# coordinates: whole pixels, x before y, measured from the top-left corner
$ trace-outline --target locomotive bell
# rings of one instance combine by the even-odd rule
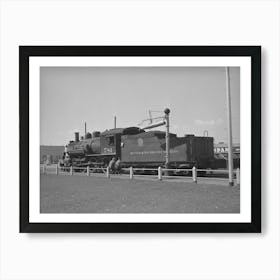
[[[91,139],[92,137],[91,133],[86,133],[85,138],[86,139]]]

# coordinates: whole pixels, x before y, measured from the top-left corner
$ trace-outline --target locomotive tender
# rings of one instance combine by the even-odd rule
[[[103,133],[98,132],[86,133],[84,137],[79,138],[79,133],[75,132],[75,141],[70,141],[65,150],[63,164],[65,166],[75,166],[106,167],[112,158],[120,159],[121,163],[121,167],[128,167],[132,166],[138,168],[156,168],[160,166],[165,166],[166,150],[166,145],[165,132],[157,130],[149,131],[148,132],[138,127],[129,127],[125,128],[116,128],[104,131]],[[210,168],[214,159],[214,145],[213,137],[200,137],[192,135],[186,135],[183,137],[179,137],[175,134],[169,133],[170,160],[168,168],[190,168],[194,166],[201,168]]]

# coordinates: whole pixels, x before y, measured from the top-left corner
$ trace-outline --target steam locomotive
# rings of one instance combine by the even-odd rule
[[[165,166],[166,154],[166,145],[165,132],[157,130],[147,131],[138,127],[128,127],[126,128],[116,128],[107,130],[101,133],[97,131],[92,133],[86,133],[83,137],[79,138],[79,133],[75,132],[75,140],[70,142],[65,148],[62,164],[64,166],[72,166],[83,167],[87,166],[94,167],[107,167],[112,158],[121,160],[121,167],[128,167],[132,166],[138,168],[156,168],[160,166]],[[169,161],[169,168],[191,168],[195,166],[199,168],[207,168],[212,165],[214,158],[214,150],[213,137],[203,137],[192,135],[187,135],[178,138],[176,134],[169,133],[169,152],[170,156]]]

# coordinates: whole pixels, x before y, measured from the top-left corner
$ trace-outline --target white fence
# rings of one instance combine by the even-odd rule
[[[228,176],[228,170],[222,169],[215,170],[209,169],[198,169],[194,167],[190,169],[169,169],[158,167],[157,169],[153,168],[133,168],[133,167],[121,169],[122,173],[111,172],[109,167],[105,168],[98,167],[94,168],[86,167],[61,167],[57,165],[40,165],[40,174],[71,175],[69,176],[76,175],[93,176],[95,174],[102,174],[109,179],[113,175],[119,175],[126,176],[132,180],[135,176],[142,177],[153,177],[159,180],[163,180],[165,178],[187,178],[196,183],[198,182],[198,179],[207,178],[216,178],[217,180],[217,175],[221,175]],[[237,185],[241,184],[240,183],[240,168],[234,170],[235,180]],[[150,174],[140,174],[145,172]],[[226,177],[223,178],[226,179]]]

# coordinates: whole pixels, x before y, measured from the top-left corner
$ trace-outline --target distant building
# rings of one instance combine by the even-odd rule
[[[214,153],[217,154],[224,153],[228,153],[228,147],[227,143],[221,142],[217,144],[214,144]],[[233,154],[240,155],[240,145],[239,143],[235,143],[234,145],[233,143]]]
[[[216,168],[220,168],[227,167],[228,161],[228,147],[227,143],[221,142],[217,144],[214,144],[214,156],[216,160],[215,162],[216,166]],[[232,154],[234,168],[240,168],[240,144],[238,143],[234,143],[233,146],[232,151],[233,149],[233,156]]]
[[[41,145],[40,148],[40,163],[44,163],[49,164],[56,163],[62,158],[64,151],[64,146],[51,146]]]

